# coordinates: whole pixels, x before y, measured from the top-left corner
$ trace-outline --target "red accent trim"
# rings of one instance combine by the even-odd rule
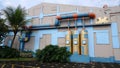
[[[77,18],[73,18],[76,20],[77,20]]]
[[[73,17],[76,21],[78,17],[78,14],[73,14]]]
[[[60,20],[61,20],[61,17],[60,16],[56,16],[57,19]]]
[[[93,13],[89,13],[89,17],[93,19],[97,16]]]
[[[78,18],[78,14],[73,14],[73,18]]]

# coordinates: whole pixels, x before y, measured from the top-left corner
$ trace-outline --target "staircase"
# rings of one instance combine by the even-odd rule
[[[70,62],[76,62],[89,63],[90,61],[90,57],[85,55],[80,55],[76,52],[74,53],[70,56]]]

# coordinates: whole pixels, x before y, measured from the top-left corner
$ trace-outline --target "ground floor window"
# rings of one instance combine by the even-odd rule
[[[109,34],[106,30],[106,32],[96,32],[96,43],[99,44],[109,44]]]

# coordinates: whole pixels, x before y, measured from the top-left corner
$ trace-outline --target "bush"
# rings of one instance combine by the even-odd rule
[[[19,51],[13,48],[10,48],[6,46],[1,46],[0,49],[0,58],[15,58],[19,57]]]
[[[35,52],[29,51],[22,51],[24,52],[20,52],[20,57],[27,58],[32,58],[34,53]]]
[[[36,52],[36,56],[38,60],[38,61],[45,62],[69,62],[69,56],[72,54],[66,50],[66,47],[61,47],[50,45],[46,46],[43,50],[39,50],[39,48]]]

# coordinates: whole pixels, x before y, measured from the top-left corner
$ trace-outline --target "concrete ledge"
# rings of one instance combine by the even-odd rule
[[[92,57],[91,56],[90,61],[97,62],[115,62],[115,58],[113,56],[108,58],[100,57]]]
[[[85,63],[89,63],[90,61],[90,57],[85,55],[79,55],[77,52],[75,53],[74,54],[70,56],[70,62],[76,62]]]

